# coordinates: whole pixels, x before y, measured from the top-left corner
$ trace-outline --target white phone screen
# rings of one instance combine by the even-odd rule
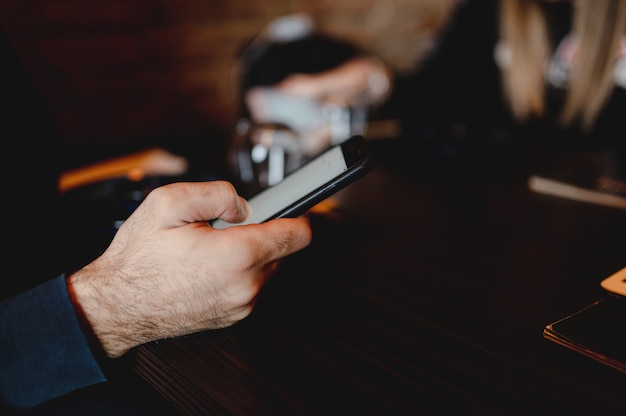
[[[232,225],[241,225],[257,223],[261,223],[292,203],[298,200],[327,183],[347,169],[341,146],[335,146],[286,177],[283,181],[262,191],[248,200],[252,209],[251,216],[245,222],[232,224],[217,220],[212,223],[213,228],[225,228]]]

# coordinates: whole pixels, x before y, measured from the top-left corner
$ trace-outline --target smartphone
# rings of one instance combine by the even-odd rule
[[[362,136],[354,136],[341,143],[333,146],[287,176],[277,184],[265,189],[248,200],[252,210],[251,216],[245,222],[237,223],[228,223],[218,219],[211,223],[212,227],[222,229],[231,226],[261,223],[272,219],[284,217],[295,217],[302,214],[315,205],[369,172],[373,166],[373,158],[368,145]]]

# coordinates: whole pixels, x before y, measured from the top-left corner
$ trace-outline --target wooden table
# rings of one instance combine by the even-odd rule
[[[372,173],[336,195],[337,209],[327,216],[313,215],[314,241],[309,248],[289,258],[261,293],[252,316],[229,328],[147,345],[137,349],[133,369],[183,413],[220,415],[395,414],[626,414],[626,375],[543,339],[543,326],[602,297],[599,281],[626,265],[626,212],[535,194],[527,189],[524,172],[487,175],[457,174],[429,175],[408,165],[402,151],[385,144],[374,146],[379,162]]]

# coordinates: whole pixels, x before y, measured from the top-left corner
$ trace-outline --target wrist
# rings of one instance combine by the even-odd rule
[[[91,350],[98,363],[102,364],[109,358],[100,341],[96,335],[90,322],[87,317],[83,308],[77,297],[76,290],[71,278],[66,278],[65,281],[70,300],[81,330],[84,335]]]
[[[95,284],[103,282],[103,277],[98,275],[98,267],[92,263],[72,274],[67,280],[68,290],[76,313],[90,345],[93,349],[96,359],[101,360],[121,357],[136,344],[131,343],[132,338],[126,335],[126,326],[117,318],[113,306],[117,302],[114,298],[106,294],[106,286]]]

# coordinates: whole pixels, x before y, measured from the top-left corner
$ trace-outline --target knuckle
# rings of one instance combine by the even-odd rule
[[[218,195],[219,200],[223,201],[226,207],[230,207],[237,206],[238,202],[238,194],[234,186],[229,182],[224,181],[220,181],[215,183],[215,188],[214,192]]]
[[[251,278],[253,279],[245,279],[246,281],[239,285],[231,292],[229,302],[232,308],[238,310],[251,308],[260,290],[260,284],[256,283],[257,279]]]
[[[178,198],[174,195],[177,194],[180,189],[176,191],[175,184],[169,184],[167,185],[161,186],[151,190],[149,194],[145,197],[145,202],[152,205],[161,206],[170,206]]]
[[[236,322],[243,320],[251,314],[253,309],[253,305],[252,304],[248,304],[239,308],[232,314],[231,318]]]
[[[234,187],[230,182],[226,181],[214,181],[216,182],[211,182],[211,186],[214,188],[213,192],[220,194],[221,197],[225,199],[233,199],[237,198],[237,193]]]

